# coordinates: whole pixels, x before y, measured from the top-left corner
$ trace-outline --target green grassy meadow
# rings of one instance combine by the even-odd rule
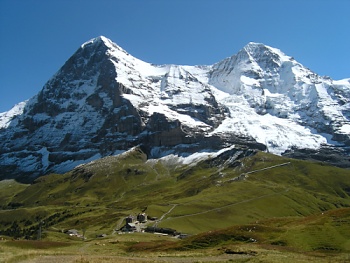
[[[4,258],[6,262],[34,262],[39,255],[50,262],[53,256],[59,262],[116,262],[165,262],[282,262],[329,262],[345,262],[350,259],[350,171],[320,163],[289,159],[262,152],[225,165],[219,164],[214,160],[203,161],[193,165],[171,165],[161,161],[147,161],[147,156],[138,148],[127,154],[106,158],[80,166],[63,175],[52,174],[38,178],[31,184],[21,184],[13,180],[0,181],[0,234],[3,239],[0,243],[0,258]],[[144,233],[119,234],[117,230],[124,225],[126,216],[137,214],[144,210],[150,217],[157,217],[160,221],[148,221],[148,225],[175,229],[190,236],[182,240],[167,236]],[[84,234],[85,239],[69,236],[64,232],[69,229],[75,229]],[[101,234],[107,234],[102,238],[97,238]]]

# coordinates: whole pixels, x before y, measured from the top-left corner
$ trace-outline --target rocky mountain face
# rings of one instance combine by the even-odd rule
[[[332,152],[334,158],[330,161],[324,156],[320,159],[349,168],[350,126],[350,80],[335,81],[327,77],[320,77],[277,49],[251,42],[237,54],[211,66],[154,65],[136,59],[106,37],[98,37],[83,44],[76,52],[33,98],[19,104],[9,111],[0,114],[0,178],[22,178],[30,179],[52,172],[60,173],[68,171],[77,165],[106,156],[119,154],[139,144],[150,158],[158,158],[171,154],[186,156],[199,152],[215,152],[234,145],[241,150],[266,150],[278,154],[287,154],[300,158],[313,156],[317,159],[317,153],[321,153],[324,148]]]

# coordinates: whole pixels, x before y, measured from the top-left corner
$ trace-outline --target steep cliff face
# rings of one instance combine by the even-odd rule
[[[189,96],[187,100],[181,98],[181,84],[176,81],[185,82],[194,77],[182,70],[182,75],[176,75],[171,66],[154,66],[136,59],[106,38],[99,37],[82,45],[77,51],[47,83],[39,93],[13,114],[1,115],[2,123],[0,149],[1,178],[24,177],[32,177],[51,172],[64,172],[73,168],[78,164],[109,155],[117,154],[139,144],[146,144],[150,150],[154,147],[172,147],[179,144],[193,143],[199,140],[192,138],[194,124],[198,123],[207,129],[218,124],[224,117],[225,107],[219,105],[211,93],[205,93],[205,87],[201,98],[205,104],[191,99],[190,87],[187,87]],[[190,127],[178,120],[176,115],[185,117]]]
[[[7,171],[19,175],[27,174],[31,176],[36,176],[46,171],[55,171],[66,170],[76,165],[77,161],[95,159],[113,150],[114,146],[110,144],[110,140],[115,139],[107,136],[108,131],[121,134],[117,139],[122,139],[122,134],[126,131],[131,135],[142,129],[142,121],[137,112],[127,100],[122,97],[124,86],[116,81],[117,72],[107,52],[108,48],[101,37],[92,42],[84,44],[46,84],[39,94],[28,101],[21,114],[16,116],[6,129],[2,129],[1,133],[2,167],[8,167]],[[133,126],[129,125],[126,116],[133,116]],[[116,126],[114,120],[120,120],[120,125]],[[17,167],[14,171],[12,167]]]
[[[51,172],[65,172],[79,164],[105,156],[117,154],[140,144],[151,158],[156,158],[169,154],[186,155],[199,151],[216,151],[234,144],[244,148],[267,150],[279,154],[288,151],[307,148],[317,151],[323,144],[336,145],[345,156],[350,143],[350,84],[348,80],[336,81],[317,75],[280,51],[262,44],[250,43],[237,54],[211,66],[152,65],[133,57],[120,47],[104,37],[98,37],[83,44],[76,52],[46,84],[38,94],[29,100],[18,105],[8,112],[0,114],[0,178],[31,178]]]

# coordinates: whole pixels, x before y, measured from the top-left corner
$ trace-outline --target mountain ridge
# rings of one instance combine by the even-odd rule
[[[156,158],[169,154],[187,156],[199,151],[216,151],[234,144],[280,154],[298,149],[319,149],[324,145],[341,149],[339,155],[347,159],[350,143],[350,83],[345,80],[335,81],[317,75],[277,49],[258,43],[251,42],[235,55],[209,66],[155,65],[137,59],[107,38],[100,36],[84,43],[46,84],[37,95],[13,109],[0,115],[0,163],[1,171],[0,178],[33,177],[52,172],[64,173],[80,164],[105,156],[117,154],[142,144],[150,158]]]

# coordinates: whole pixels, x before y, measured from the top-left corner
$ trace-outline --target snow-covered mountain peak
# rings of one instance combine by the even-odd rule
[[[100,36],[93,38],[88,41],[87,41],[81,45],[81,48],[83,48],[89,45],[96,45],[103,44],[107,46],[112,46],[117,47],[121,49],[121,47],[120,47],[109,39],[103,36]]]
[[[81,45],[81,48],[83,48],[88,45],[99,43],[101,41],[103,41],[103,36],[98,36],[100,37],[96,37],[89,40],[85,42]]]
[[[120,57],[129,57],[131,61],[131,59],[135,59],[135,58],[131,56],[128,52],[118,45],[107,38],[103,36],[99,36],[88,41],[81,45],[81,48],[92,55],[96,53],[100,54],[101,56],[101,53],[111,56],[109,57],[114,57],[114,60],[116,60]]]
[[[246,56],[247,61],[251,63],[255,63],[264,71],[268,71],[273,72],[278,70],[282,65],[287,63],[291,64],[292,58],[284,54],[281,50],[259,43],[250,42],[242,49],[238,55],[243,52],[243,53],[247,53],[247,58]]]
[[[250,42],[242,48],[240,52],[245,52],[247,53],[254,58],[257,58],[265,54],[271,53],[269,47],[262,43]]]
[[[227,92],[232,93],[232,91],[225,89],[223,84],[229,82],[235,92],[240,86],[240,76],[243,76],[252,79],[252,81],[262,78],[264,73],[278,73],[278,72],[282,66],[292,67],[295,63],[292,58],[286,55],[278,49],[270,47],[261,43],[250,42],[236,54],[221,61],[213,65],[211,75],[215,79],[218,74],[220,84],[216,83]],[[235,83],[233,83],[226,78],[235,79]]]
[[[154,65],[134,57],[106,37],[100,36],[84,43],[45,85],[39,93],[27,102],[18,105],[8,112],[0,113],[0,177],[29,175],[34,176],[51,172],[64,172],[78,165],[104,156],[117,154],[141,144],[152,158],[173,154],[184,156],[200,151],[215,151],[236,144],[280,154],[293,148],[306,149],[318,149],[324,144],[348,147],[350,143],[350,86],[349,79],[334,81],[329,78],[322,78],[279,50],[260,43],[249,43],[236,54],[210,66]]]
[[[262,43],[250,42],[242,49],[244,50],[248,53],[255,58],[262,57],[279,57],[279,59],[284,60],[289,60],[292,58],[285,54],[280,50],[276,48],[264,44]]]

